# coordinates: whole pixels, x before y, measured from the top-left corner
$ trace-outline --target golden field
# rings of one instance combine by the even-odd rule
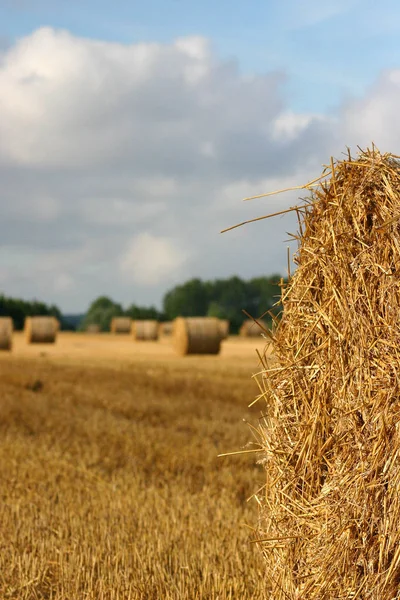
[[[243,419],[256,424],[261,408],[246,408],[258,391],[250,376],[259,369],[255,348],[263,350],[263,340],[232,338],[223,342],[221,355],[208,357],[177,357],[167,341],[134,343],[129,336],[60,333],[54,345],[27,345],[22,333],[15,333],[13,351],[0,353],[0,457],[1,505],[0,598],[68,600],[183,599],[263,599],[263,564],[251,528],[257,523],[257,501],[245,501],[263,484],[264,474],[253,454],[217,458],[219,453],[239,450],[255,439]]]

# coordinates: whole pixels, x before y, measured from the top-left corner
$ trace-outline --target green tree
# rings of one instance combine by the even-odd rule
[[[164,298],[163,306],[167,318],[172,319],[178,316],[214,316],[220,318],[229,319],[232,332],[237,332],[243,321],[247,318],[243,312],[244,309],[255,318],[264,316],[267,322],[272,318],[264,313],[271,311],[277,315],[280,307],[274,306],[280,297],[280,275],[272,275],[268,277],[259,277],[246,281],[237,276],[226,279],[220,279],[204,282],[198,279],[193,279],[168,291]]]
[[[154,306],[148,307],[143,307],[132,304],[125,310],[125,315],[130,317],[134,320],[146,319],[157,320],[163,320],[163,316]]]
[[[167,319],[171,320],[179,316],[189,317],[192,316],[207,316],[209,302],[208,287],[204,282],[197,278],[189,281],[182,285],[177,286],[171,290],[164,296],[163,309]]]
[[[93,301],[79,327],[80,330],[85,330],[88,325],[96,324],[99,325],[101,331],[110,331],[111,318],[119,316],[123,316],[124,312],[122,306],[106,296],[100,296],[94,301]]]
[[[226,319],[228,318],[226,310],[224,308],[219,302],[215,301],[211,301],[208,307],[207,316],[211,317],[215,317],[221,319]]]
[[[14,327],[15,329],[19,330],[23,329],[26,316],[33,316],[38,315],[45,316],[47,315],[56,317],[60,322],[63,329],[67,329],[67,325],[62,318],[61,312],[56,305],[51,305],[49,306],[44,303],[37,300],[29,301],[7,297],[4,295],[0,295],[0,316],[9,316],[13,319]]]
[[[278,315],[281,309],[280,304],[281,291],[280,284],[281,277],[277,274],[266,277],[262,277],[254,278],[248,282],[251,287],[252,285],[256,306],[256,312],[257,316],[260,316],[267,311],[275,315]]]

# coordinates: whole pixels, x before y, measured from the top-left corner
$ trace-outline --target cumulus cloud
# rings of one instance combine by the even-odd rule
[[[174,240],[164,237],[159,237],[143,231],[129,242],[126,252],[121,256],[120,263],[120,270],[122,274],[128,281],[132,281],[139,284],[152,286],[162,283],[167,283],[176,280],[181,273],[181,268],[187,261],[188,257],[187,253],[182,252]]]
[[[82,310],[97,295],[106,293],[123,303],[157,303],[170,284],[188,276],[219,277],[236,273],[245,277],[285,270],[287,232],[298,228],[294,216],[263,222],[221,236],[218,231],[234,223],[288,207],[297,200],[292,193],[243,204],[242,197],[309,181],[320,172],[321,165],[350,145],[376,143],[395,151],[398,137],[396,111],[400,94],[398,71],[387,71],[365,97],[347,103],[330,114],[296,114],[284,100],[285,73],[273,72],[257,76],[242,73],[234,61],[220,61],[209,41],[201,37],[180,38],[169,44],[141,43],[128,45],[77,38],[65,31],[42,28],[5,49],[0,56],[0,175],[2,183],[0,233],[0,282],[3,292],[56,302],[65,310]]]
[[[360,146],[370,145],[372,140],[381,148],[399,155],[399,131],[398,110],[400,99],[400,69],[393,69],[382,73],[379,79],[368,91],[364,98],[348,103],[343,110],[343,119],[341,125],[342,135],[346,134],[351,139],[357,139]]]

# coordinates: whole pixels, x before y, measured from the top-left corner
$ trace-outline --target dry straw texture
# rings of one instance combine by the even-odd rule
[[[128,317],[116,317],[111,320],[111,328],[110,326],[111,333],[118,334],[130,334],[132,326],[132,319]]]
[[[296,256],[298,268],[282,293],[283,315],[273,335],[274,362],[263,359],[264,371],[260,378],[260,397],[266,401],[259,432],[267,478],[259,525],[259,536],[266,560],[266,573],[273,600],[367,600],[391,600],[400,597],[400,305],[400,163],[397,157],[372,149],[331,165],[307,202],[299,208],[299,249]]]
[[[222,339],[227,339],[229,335],[230,324],[229,320],[223,319],[221,319],[219,324],[220,326],[220,334]]]
[[[0,350],[11,350],[12,348],[13,322],[11,317],[0,317]]]
[[[53,343],[56,341],[57,329],[58,331],[57,319],[51,316],[33,316],[25,318],[25,334],[27,343]]]
[[[90,334],[95,334],[100,333],[100,326],[97,324],[88,324],[86,328],[86,332]]]
[[[160,323],[159,328],[159,335],[160,337],[165,336],[171,336],[173,333],[173,321],[169,321],[167,322]]]
[[[217,354],[220,352],[221,342],[220,319],[212,317],[195,317],[187,318],[179,317],[175,319],[174,328],[174,347],[177,353],[181,355],[196,354]]]
[[[155,341],[158,339],[159,327],[157,320],[137,320],[133,321],[132,328],[133,335],[135,340],[140,341]]]
[[[257,319],[257,322],[251,319],[247,319],[249,320],[245,320],[239,330],[239,335],[245,337],[260,337],[264,333],[267,328],[267,324],[262,319]]]

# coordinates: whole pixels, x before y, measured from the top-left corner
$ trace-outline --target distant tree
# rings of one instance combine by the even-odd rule
[[[122,306],[106,296],[100,296],[94,301],[93,301],[79,327],[80,330],[85,330],[88,325],[96,324],[99,325],[101,331],[110,331],[111,318],[119,316],[123,316],[124,312]]]
[[[276,314],[279,312],[279,307],[274,306],[280,297],[280,275],[272,275],[268,277],[259,277],[246,281],[237,276],[226,279],[220,279],[204,282],[198,279],[193,279],[168,291],[164,297],[164,311],[168,319],[172,319],[178,316],[213,316],[230,320],[232,332],[237,332],[246,317],[243,313],[243,309],[256,318],[263,316],[267,322],[271,320],[271,316],[265,313],[271,311]]]
[[[256,312],[257,316],[260,316],[267,311],[276,315],[281,311],[280,302],[281,292],[280,283],[281,277],[277,274],[267,277],[261,277],[250,279],[249,284],[253,290],[254,298],[256,305]]]
[[[29,301],[7,297],[4,295],[0,295],[0,316],[9,316],[13,319],[14,327],[15,329],[19,330],[23,329],[26,316],[33,316],[37,315],[44,316],[48,315],[56,317],[60,321],[62,328],[67,327],[62,318],[61,312],[56,305],[51,305],[49,306],[44,303],[37,300]]]
[[[216,301],[211,301],[208,307],[207,316],[212,317],[216,317],[220,319],[224,319],[228,318],[227,313],[227,312],[221,304]]]
[[[132,304],[126,309],[125,314],[134,320],[146,319],[155,320],[163,320],[163,314],[159,312],[154,306],[148,307],[143,307]]]
[[[207,284],[196,278],[189,281],[184,284],[175,287],[164,296],[163,305],[163,309],[167,319],[171,320],[179,316],[189,317],[190,316],[207,316],[209,301],[208,288]]]

